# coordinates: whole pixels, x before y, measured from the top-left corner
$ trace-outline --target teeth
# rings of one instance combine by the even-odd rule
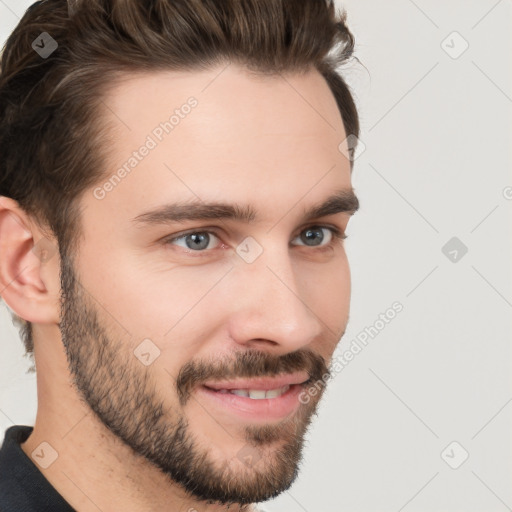
[[[266,396],[266,391],[262,390],[249,390],[249,397],[252,399],[264,399]]]
[[[242,389],[224,390],[219,390],[220,393],[231,393],[237,395],[237,396],[248,397],[252,399],[265,399],[276,398],[280,396],[286,392],[290,388],[289,384],[280,388],[269,390]]]
[[[245,397],[249,397],[249,393],[248,390],[241,389],[239,390],[230,390],[230,392],[236,395]]]
[[[274,398],[278,397],[282,394],[284,393],[283,388],[279,388],[279,389],[270,390],[266,391],[266,398]]]

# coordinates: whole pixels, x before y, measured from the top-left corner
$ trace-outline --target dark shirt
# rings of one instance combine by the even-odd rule
[[[20,446],[31,434],[33,427],[21,425],[13,425],[6,430],[4,440],[0,450],[0,512],[76,512],[72,508],[41,473],[36,465],[23,451]]]

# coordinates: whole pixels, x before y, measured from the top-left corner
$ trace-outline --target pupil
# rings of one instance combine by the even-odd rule
[[[323,240],[324,235],[321,228],[316,228],[314,229],[309,229],[305,231],[305,235],[306,236],[302,237],[303,242],[308,243],[306,242],[318,240],[320,244]]]
[[[195,250],[200,249],[205,249],[208,245],[209,239],[209,235],[206,233],[198,234],[195,233],[188,235],[186,239],[188,247]],[[191,239],[193,243],[189,244],[189,242]]]

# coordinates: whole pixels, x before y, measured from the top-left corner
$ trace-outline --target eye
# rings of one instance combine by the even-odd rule
[[[315,248],[313,247],[326,248],[332,246],[337,241],[347,238],[346,234],[337,228],[330,226],[311,226],[303,230],[294,240],[298,240],[301,242],[293,245],[299,245]],[[164,239],[164,244],[177,245],[188,251],[199,253],[215,249],[219,245],[211,247],[213,238],[220,241],[219,237],[212,231],[192,231],[177,236]],[[324,231],[328,233],[326,237]]]
[[[335,241],[347,238],[346,235],[336,228],[329,226],[310,226],[302,231],[300,235],[295,238],[304,243],[297,244],[310,247],[327,246],[332,245]],[[324,231],[328,231],[328,236],[324,236]]]
[[[214,233],[207,231],[197,231],[193,232],[190,232],[168,240],[167,243],[175,243],[180,246],[190,250],[197,251],[202,251],[208,248],[211,238],[218,238]],[[180,245],[177,241],[182,241],[185,245]],[[208,249],[212,249],[211,247]]]

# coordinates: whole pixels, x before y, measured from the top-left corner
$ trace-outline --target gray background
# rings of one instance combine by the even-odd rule
[[[353,287],[350,322],[336,355],[347,350],[355,338],[375,323],[396,300],[403,304],[403,311],[368,340],[368,344],[332,380],[309,435],[300,476],[291,489],[264,507],[271,512],[414,512],[497,512],[512,510],[511,428],[512,424],[511,349],[512,187],[510,138],[512,119],[512,76],[511,67],[512,0],[432,1],[393,0],[388,2],[348,0],[338,4],[347,8],[349,25],[356,38],[356,54],[364,66],[354,62],[342,69],[355,93],[362,124],[361,141],[365,148],[356,159],[353,181],[362,208],[350,222],[346,244],[352,271]],[[0,428],[2,432],[13,423],[34,425],[37,400],[35,376],[26,373],[29,364],[3,301],[0,308]],[[4,41],[30,2],[15,0],[0,0],[0,41]],[[442,249],[455,236],[454,246]]]

